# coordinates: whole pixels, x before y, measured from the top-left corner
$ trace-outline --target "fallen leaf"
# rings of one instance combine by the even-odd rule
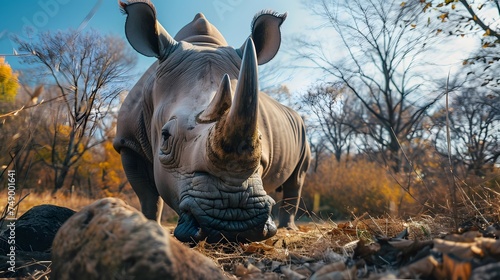
[[[299,225],[298,228],[300,232],[304,232],[305,233],[309,232],[314,229],[312,226],[308,225]]]
[[[405,279],[424,278],[430,277],[435,269],[435,268],[439,266],[439,262],[431,255],[427,257],[401,268],[397,277]],[[436,279],[442,279],[441,277]]]
[[[237,264],[234,270],[234,275],[241,277],[247,274],[248,274],[248,270],[243,264],[239,263],[240,264]]]
[[[307,279],[307,277],[296,272],[285,266],[283,266],[282,268],[281,266],[281,271],[286,277],[286,279],[291,280],[302,280]]]
[[[497,259],[500,258],[500,240],[498,240],[490,238],[478,238],[476,241],[476,246],[480,248],[485,254],[489,256]]]
[[[244,251],[244,253],[251,253],[249,254],[260,252],[271,251],[276,249],[272,246],[270,246],[260,242],[253,242],[249,244],[242,244],[240,245]]]
[[[442,268],[446,275],[446,279],[458,280],[462,280],[469,279],[471,274],[471,263],[468,261],[462,261],[456,258],[451,256],[448,254],[443,254],[443,261]]]
[[[248,265],[247,269],[249,274],[261,273],[261,270],[259,268],[252,264],[248,264]]]
[[[474,242],[477,237],[481,237],[483,235],[478,231],[468,231],[462,234],[453,234],[447,235],[444,239],[446,240],[458,242]]]
[[[308,262],[316,261],[312,258],[306,257],[292,252],[288,254],[291,259],[292,263],[301,264]]]
[[[317,277],[318,277],[322,275],[327,274],[331,272],[338,271],[342,271],[346,269],[347,268],[344,262],[335,262],[337,263],[332,263],[324,266],[318,270],[313,274]]]
[[[356,279],[356,267],[354,266],[350,268],[342,271],[332,271],[332,272],[320,275],[313,274],[310,279],[311,280],[339,280],[352,279]]]
[[[474,244],[475,243],[469,243],[457,242],[439,239],[435,239],[434,242],[434,247],[433,249],[444,254],[453,254],[458,257],[462,259],[470,259],[474,257],[476,255],[472,249],[471,249]]]

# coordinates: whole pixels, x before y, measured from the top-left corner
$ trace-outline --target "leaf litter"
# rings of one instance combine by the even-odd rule
[[[230,279],[289,279],[293,280],[306,279],[322,280],[339,279],[500,279],[500,242],[498,238],[500,231],[500,223],[496,221],[474,226],[462,226],[454,233],[451,229],[452,221],[444,217],[423,217],[406,221],[388,218],[373,218],[366,214],[351,221],[339,223],[312,223],[300,226],[298,231],[279,229],[277,235],[265,241],[245,244],[227,243],[209,244],[205,242],[198,243],[194,249],[209,257],[224,270]]]

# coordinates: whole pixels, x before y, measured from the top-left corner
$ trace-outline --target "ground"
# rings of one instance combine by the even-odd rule
[[[377,219],[365,215],[350,222],[338,223],[312,223],[300,226],[299,232],[280,229],[276,236],[265,241],[246,244],[222,244],[212,245],[201,242],[195,249],[210,257],[234,279],[392,279],[500,279],[500,241],[498,241],[498,223],[488,224],[471,220],[455,234],[451,233],[450,228],[451,221],[443,217],[421,217],[412,221],[405,221],[390,219]]]
[[[423,216],[406,220],[387,218],[376,218],[366,214],[349,221],[341,222],[312,222],[299,224],[299,231],[279,229],[277,235],[265,241],[242,244],[230,243],[209,244],[202,241],[191,248],[209,257],[225,272],[229,279],[397,279],[500,279],[500,243],[498,239],[500,226],[497,216],[483,217],[485,216],[472,217],[455,228],[451,218]],[[26,263],[29,268],[24,274],[29,279],[49,279],[50,269],[50,262],[44,255],[39,258],[34,253],[33,260]],[[175,224],[169,224],[164,227],[172,233]]]

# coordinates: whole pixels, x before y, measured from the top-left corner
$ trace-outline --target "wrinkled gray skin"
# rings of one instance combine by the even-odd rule
[[[199,241],[205,239],[209,242],[228,241],[256,241],[272,237],[278,230],[269,215],[274,202],[267,194],[283,186],[283,203],[279,216],[279,226],[295,227],[293,222],[310,156],[303,122],[299,115],[258,90],[258,77],[257,64],[264,64],[275,56],[281,41],[279,28],[286,16],[263,12],[254,18],[251,35],[239,50],[229,47],[218,30],[200,13],[173,38],[156,20],[156,11],[150,2],[135,1],[128,3],[120,3],[127,18],[125,29],[129,43],[141,54],[158,58],[129,93],[120,110],[114,147],[121,154],[124,170],[141,203],[142,211],[147,218],[159,220],[163,200],[179,214],[179,222],[173,234],[183,242]]]

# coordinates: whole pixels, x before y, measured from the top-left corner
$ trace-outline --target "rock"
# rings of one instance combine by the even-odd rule
[[[484,265],[474,269],[470,277],[471,280],[485,280],[500,279],[500,263],[496,262],[495,262],[485,265]]]
[[[148,220],[138,211],[119,199],[113,198],[106,198],[97,201],[81,210],[68,220],[59,230],[54,240],[52,251],[51,279],[153,279],[223,279],[227,278],[222,271],[209,258],[191,249],[171,237],[169,233],[156,222]]]
[[[52,205],[40,205],[32,208],[25,213],[15,221],[15,243],[17,250],[29,252],[33,251],[44,252],[50,251],[52,243],[57,232],[61,225],[73,215],[76,212],[68,208]],[[2,240],[9,240],[10,229],[8,228],[0,234]],[[9,244],[2,244],[2,249],[8,248]],[[9,225],[10,221],[5,220],[4,224]]]

